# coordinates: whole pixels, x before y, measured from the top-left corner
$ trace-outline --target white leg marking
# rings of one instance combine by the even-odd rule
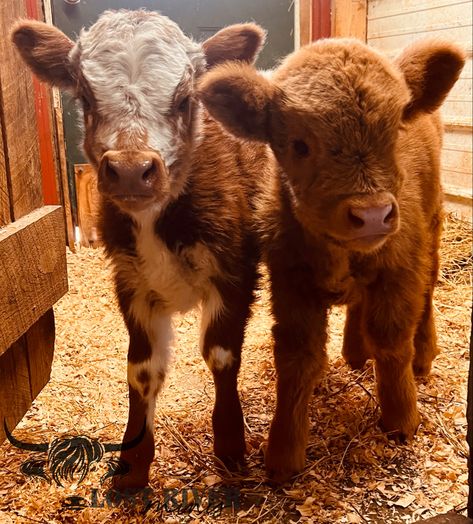
[[[204,349],[204,344],[205,334],[209,325],[215,319],[223,312],[224,308],[223,302],[220,294],[214,286],[211,286],[205,299],[203,300],[202,305],[200,340],[200,348],[202,353]]]
[[[151,358],[138,363],[129,362],[127,375],[130,386],[139,392],[143,399],[148,403],[147,418],[147,425],[151,430],[154,426],[154,417],[156,397],[162,386],[167,369],[170,353],[170,346],[172,339],[172,324],[170,316],[157,316],[152,325],[147,325],[147,333],[150,340],[152,351]]]
[[[220,346],[213,346],[209,351],[208,357],[206,361],[208,366],[211,371],[221,371],[226,368],[232,367],[235,360],[231,350],[225,349]]]

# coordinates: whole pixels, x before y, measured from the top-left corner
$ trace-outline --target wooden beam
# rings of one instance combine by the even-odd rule
[[[5,438],[2,420],[6,420],[9,429],[13,430],[29,408],[32,402],[49,380],[54,350],[54,317],[53,310],[49,309],[30,329],[27,334],[23,336],[4,353],[0,355],[0,445]]]
[[[60,97],[54,96],[56,90],[53,90],[54,102],[55,131],[57,140],[57,149],[59,173],[59,182],[61,202],[64,210],[66,229],[67,244],[73,253],[75,250],[74,219],[73,221],[67,166],[62,109],[60,105]],[[59,105],[55,106],[57,102]]]
[[[323,38],[327,38],[331,36],[331,0],[312,0],[312,41],[314,41]]]
[[[27,351],[23,336],[6,352],[0,355],[0,445],[5,438],[3,426],[4,419],[11,431],[18,423],[31,405],[32,401]]]
[[[17,53],[10,41],[9,34],[13,23],[18,19],[26,16],[26,9],[24,1],[16,1],[12,2],[0,1],[0,68],[1,108],[4,127],[5,153],[8,158],[9,169],[7,173],[9,181],[11,205],[14,220],[43,205],[42,186],[41,176],[37,176],[41,171],[38,134],[35,115],[35,101],[32,75]]]
[[[0,332],[0,355],[18,339],[37,321],[67,292],[67,281],[64,226],[62,209],[57,206],[45,206],[34,211],[17,221],[8,225],[0,230],[0,299],[0,317],[2,321],[2,328]]]
[[[299,45],[302,46],[307,44],[311,42],[312,40],[311,36],[312,32],[312,0],[299,0],[299,36],[300,40]]]
[[[27,349],[28,363],[30,374],[30,382],[31,398],[35,399],[42,389],[50,379],[50,375],[54,354],[55,332],[55,321],[53,309],[49,309],[41,318],[41,319],[32,326],[25,335]]]
[[[39,152],[40,156],[41,168],[42,192],[44,205],[56,205],[59,203],[58,194],[58,189],[56,181],[56,175],[55,156],[53,152],[53,148],[54,140],[51,129],[51,118],[50,95],[51,88],[44,83],[39,81],[37,77],[33,76],[34,100],[37,124]],[[44,21],[42,0],[25,0],[27,17],[35,20]]]
[[[7,158],[5,152],[5,147],[2,112],[1,95],[1,77],[0,79],[0,227],[1,227],[12,221],[11,220],[10,195],[8,178],[7,177]]]
[[[367,28],[367,0],[332,0],[332,36],[337,37],[354,37],[366,42]]]
[[[78,225],[80,232],[80,245],[86,247],[97,247],[100,243],[97,229],[99,202],[100,199],[97,186],[97,175],[93,167],[89,164],[74,164],[76,192]]]

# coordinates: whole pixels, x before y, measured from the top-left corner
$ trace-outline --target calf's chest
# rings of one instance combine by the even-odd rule
[[[196,306],[198,302],[206,297],[212,285],[210,279],[217,273],[217,264],[213,255],[206,246],[198,242],[190,246],[181,248],[176,252],[171,251],[155,231],[153,221],[137,228],[135,234],[136,258],[134,265],[135,277],[135,288],[134,301],[143,303],[154,308],[159,308],[163,313],[184,312]]]

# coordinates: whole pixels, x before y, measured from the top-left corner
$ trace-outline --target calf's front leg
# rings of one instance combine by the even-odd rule
[[[232,284],[220,286],[219,290],[213,289],[210,295],[203,305],[202,324],[202,354],[213,375],[215,387],[215,402],[212,419],[214,438],[214,454],[224,465],[228,470],[233,471],[237,470],[244,465],[245,443],[243,415],[237,387],[237,379],[241,361],[241,349],[243,342],[245,328],[250,312],[250,307],[253,295],[253,285],[249,283],[240,287]]]
[[[279,272],[273,271],[271,276],[273,308],[276,323],[273,328],[275,365],[277,374],[277,401],[276,410],[270,429],[268,445],[265,458],[266,468],[269,479],[277,483],[284,482],[304,468],[309,428],[308,404],[313,394],[314,387],[320,378],[327,359],[325,351],[327,320],[327,311],[323,305],[317,304],[317,293],[310,289],[310,279],[300,282],[300,275],[293,282],[290,276],[292,271],[282,271],[279,278]]]
[[[128,357],[128,368],[129,410],[127,427],[123,439],[124,444],[136,439],[143,431],[143,424],[146,425],[143,437],[139,443],[130,449],[122,449],[119,459],[128,465],[129,471],[126,475],[114,477],[113,486],[120,491],[141,489],[148,484],[150,466],[154,456],[154,419],[156,398],[163,384],[167,367],[170,343],[172,336],[172,325],[170,316],[155,317],[151,316],[145,328],[131,318],[127,322],[130,338]]]
[[[342,353],[345,360],[353,370],[361,370],[370,356],[365,342],[363,338],[361,325],[362,317],[362,305],[359,303],[358,303],[347,306],[346,319],[344,329],[344,333]]]

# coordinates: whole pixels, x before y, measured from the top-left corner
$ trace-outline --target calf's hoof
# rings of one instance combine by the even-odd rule
[[[240,473],[244,472],[246,467],[245,454],[245,444],[244,440],[236,439],[233,441],[226,441],[224,445],[214,445],[214,453],[217,459],[215,462],[217,468],[223,473],[227,471],[231,473]]]
[[[367,361],[367,358],[356,359],[350,358],[348,358],[344,357],[346,362],[353,371],[360,371],[364,368]]]
[[[432,362],[418,362],[414,361],[413,364],[413,371],[415,376],[418,377],[427,377],[430,373],[432,365]]]
[[[305,465],[305,449],[287,449],[282,452],[279,452],[271,448],[271,443],[269,445],[265,455],[265,463],[268,480],[272,483],[277,484],[281,484],[288,481],[293,477],[302,471]]]
[[[388,438],[398,444],[405,444],[413,439],[416,433],[420,423],[420,418],[417,412],[408,418],[404,418],[402,421],[393,419],[393,418],[382,417],[379,424],[382,430],[386,433]]]
[[[227,476],[228,474],[233,475],[246,475],[248,471],[246,463],[244,456],[236,458],[234,457],[223,457],[223,458],[216,456],[215,461],[215,467],[219,475],[223,477]]]

